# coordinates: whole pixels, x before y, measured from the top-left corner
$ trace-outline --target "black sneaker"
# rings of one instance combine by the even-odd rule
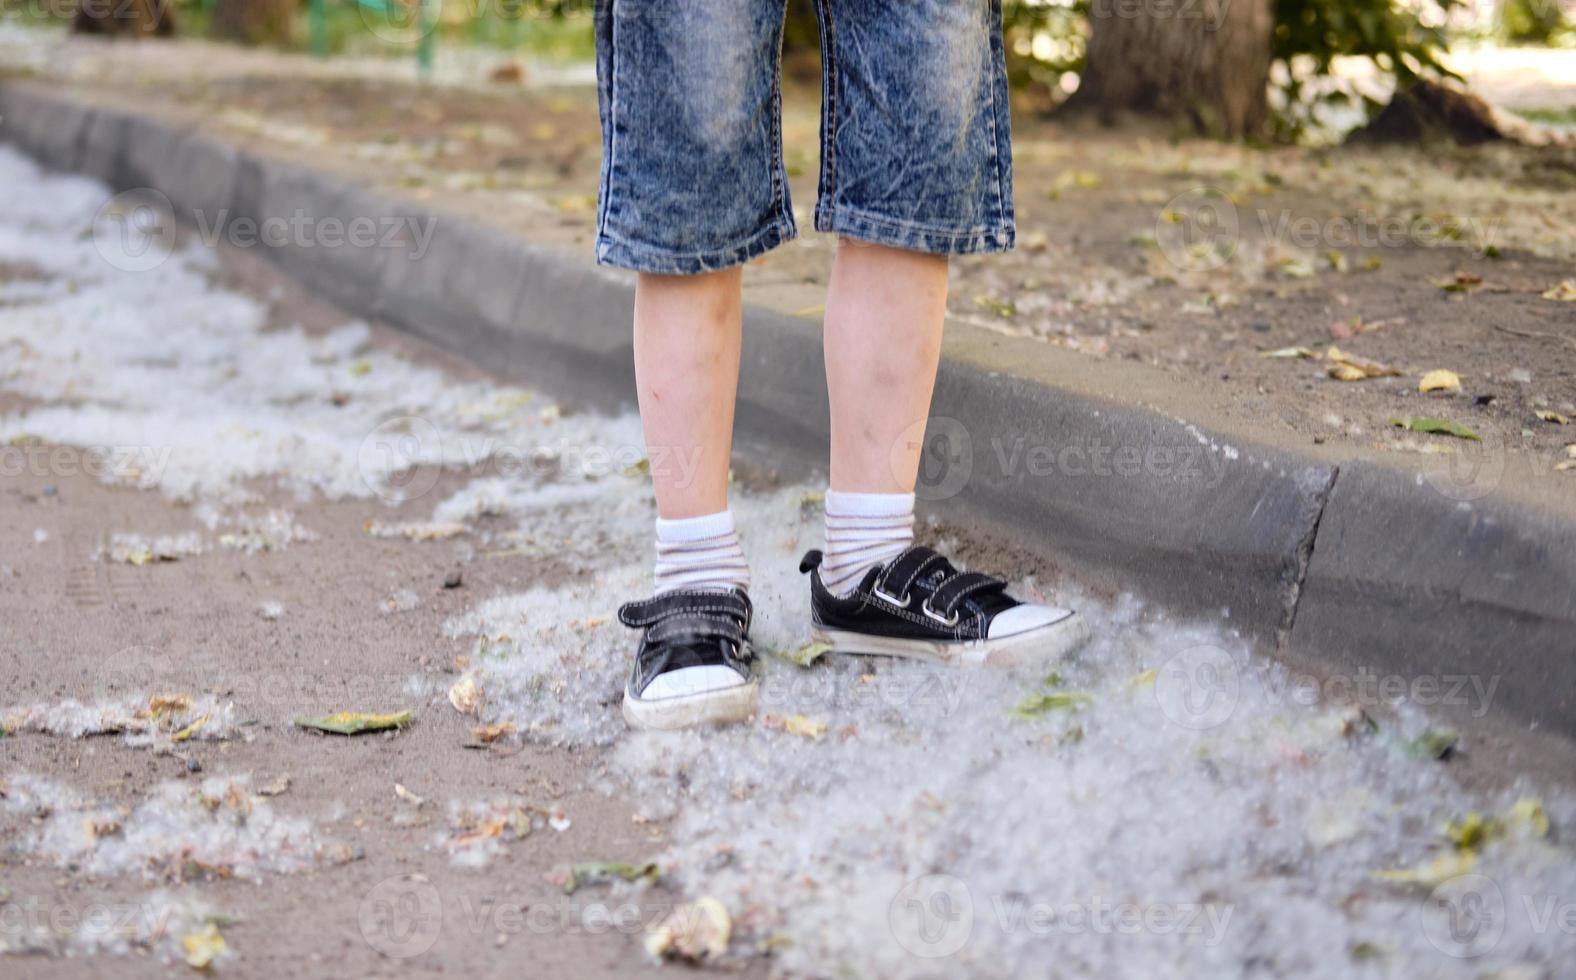
[[[857,587],[845,596],[827,591],[818,572],[823,553],[812,549],[803,559],[799,570],[811,573],[811,604],[815,639],[842,653],[895,656],[949,664],[1009,664],[1051,661],[1074,651],[1090,638],[1084,619],[1072,610],[1020,602],[1005,592],[1005,581],[978,572],[960,571],[934,550],[916,545],[869,571]]]
[[[747,637],[753,608],[746,593],[737,589],[692,589],[669,592],[621,606],[618,617],[627,627],[645,628],[621,707],[624,717],[633,728],[674,729],[705,724],[720,724],[744,720],[754,714],[758,699],[758,682],[753,673],[753,654]]]

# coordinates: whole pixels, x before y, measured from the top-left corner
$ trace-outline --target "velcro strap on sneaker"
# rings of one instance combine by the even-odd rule
[[[736,621],[741,632],[747,632],[752,616],[752,607],[749,599],[742,591],[727,589],[687,589],[663,593],[644,600],[629,602],[620,607],[618,613],[621,623],[632,628],[652,626],[672,617],[698,614],[717,617]]]
[[[970,596],[990,591],[999,591],[1005,588],[1006,584],[1003,580],[978,572],[963,572],[944,580],[927,601],[931,610],[945,618],[950,618],[962,602]]]
[[[648,643],[664,643],[671,642],[686,643],[722,639],[730,641],[736,646],[742,646],[745,641],[745,632],[737,619],[727,616],[694,613],[674,615],[663,619],[650,627],[646,637]]]
[[[914,546],[901,553],[890,561],[881,575],[874,583],[875,588],[889,596],[899,599],[907,597],[914,583],[939,562],[948,572],[952,569],[946,559],[928,547]]]

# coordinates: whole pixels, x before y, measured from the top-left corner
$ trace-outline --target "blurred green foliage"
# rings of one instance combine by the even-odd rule
[[[1495,9],[1495,29],[1499,38],[1513,44],[1536,45],[1548,44],[1568,28],[1557,0],[1500,0]]]

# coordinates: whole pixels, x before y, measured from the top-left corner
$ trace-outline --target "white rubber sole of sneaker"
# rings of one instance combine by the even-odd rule
[[[986,665],[995,666],[1012,666],[1052,662],[1075,652],[1090,639],[1090,630],[1082,616],[1075,611],[1067,617],[1042,627],[1005,637],[980,641],[940,641],[894,638],[819,627],[813,631],[813,640],[828,644],[833,652],[858,655],[890,656],[950,666]]]
[[[754,679],[744,684],[685,696],[648,700],[633,698],[626,691],[622,703],[622,715],[632,728],[648,730],[674,730],[707,725],[723,725],[747,720],[755,714],[759,699],[759,681]]]

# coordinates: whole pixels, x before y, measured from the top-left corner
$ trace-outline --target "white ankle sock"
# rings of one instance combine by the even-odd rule
[[[749,570],[740,545],[731,510],[692,518],[656,521],[656,538],[655,591],[660,593],[687,588],[737,588],[748,590],[750,581]]]
[[[824,586],[835,594],[845,593],[855,587],[871,567],[888,561],[912,545],[915,494],[863,493],[828,490],[825,497],[825,548],[820,574]]]

